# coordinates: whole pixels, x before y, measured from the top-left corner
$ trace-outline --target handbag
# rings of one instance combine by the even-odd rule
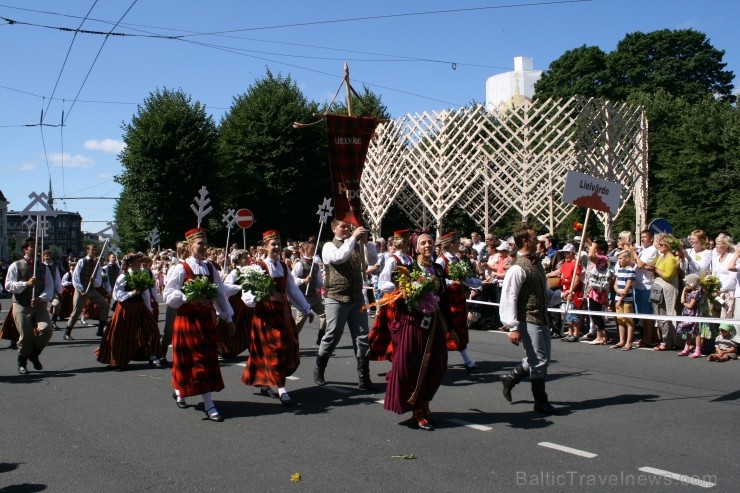
[[[653,284],[650,290],[649,298],[650,302],[660,304],[664,299],[663,287],[657,284]]]

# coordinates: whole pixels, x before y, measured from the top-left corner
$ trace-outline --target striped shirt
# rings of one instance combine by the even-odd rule
[[[627,281],[631,280],[633,283],[633,288],[636,276],[634,266],[622,267],[618,265],[615,267],[616,281],[616,286],[617,290],[622,290],[626,288]],[[622,297],[617,293],[616,298],[617,303],[620,299],[623,303],[633,303],[633,294],[631,289]]]

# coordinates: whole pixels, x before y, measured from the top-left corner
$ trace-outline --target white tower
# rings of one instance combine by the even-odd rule
[[[487,79],[486,84],[486,108],[490,111],[496,111],[503,105],[511,105],[519,103],[524,98],[531,100],[534,94],[534,85],[538,81],[542,74],[542,70],[533,70],[533,58],[519,56],[514,58],[514,70],[506,73],[495,75]]]

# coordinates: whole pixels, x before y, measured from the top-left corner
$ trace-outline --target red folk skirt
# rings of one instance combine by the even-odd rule
[[[235,331],[233,335],[228,329],[226,322],[219,318],[216,324],[216,330],[219,336],[218,351],[227,358],[235,357],[244,351],[249,347],[249,342],[250,330],[252,322],[253,310],[245,305],[241,298],[241,291],[228,298],[234,313],[232,320],[235,326]]]
[[[98,306],[94,304],[91,300],[87,300],[85,306],[84,306],[82,315],[85,319],[89,319],[100,320],[100,311]],[[112,297],[103,287],[98,287],[94,289],[104,297],[110,304]]]
[[[69,318],[71,315],[73,310],[74,286],[67,286],[63,288],[61,293],[59,297],[60,305],[59,318],[64,319]]]
[[[455,343],[449,334],[447,336],[447,348],[451,351],[462,351],[466,349],[469,341],[469,337],[467,315],[467,306],[466,302],[467,296],[467,289],[461,282],[447,286],[447,290],[449,299],[450,311],[448,318],[448,323],[450,324],[458,338],[459,344]]]
[[[213,308],[209,305],[197,305],[186,303],[178,309],[174,322],[172,342],[173,348],[172,385],[184,397],[219,391],[224,388],[218,359],[217,344],[217,337],[213,315]]]
[[[369,350],[368,356],[370,360],[377,361],[392,361],[393,353],[395,349],[391,333],[391,325],[397,316],[397,306],[395,302],[389,304],[380,306],[377,310],[374,324],[368,336]]]
[[[17,342],[20,335],[14,320],[13,315],[13,305],[11,301],[9,310],[0,329],[0,339],[11,340],[9,341]]]
[[[273,299],[258,303],[254,310],[251,327],[249,350],[249,359],[241,380],[245,385],[284,387],[286,377],[291,375],[298,369],[300,362],[299,343],[298,334],[287,297],[281,295],[281,300],[277,301]]]
[[[160,351],[160,340],[159,329],[152,314],[148,310],[140,296],[117,303],[110,324],[101,341],[100,347],[96,350],[98,362],[122,368],[132,360],[141,361],[148,361],[150,357],[158,355]]]

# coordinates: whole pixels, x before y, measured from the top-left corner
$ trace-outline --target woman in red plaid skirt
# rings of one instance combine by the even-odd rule
[[[258,264],[273,278],[275,285],[275,293],[265,301],[257,302],[251,291],[244,292],[243,299],[247,306],[254,307],[250,338],[249,357],[246,368],[242,377],[242,382],[247,385],[259,386],[262,395],[279,398],[282,405],[291,406],[293,402],[285,387],[286,377],[292,375],[300,364],[298,333],[291,311],[291,304],[310,318],[311,309],[304,296],[296,285],[288,268],[280,259],[281,247],[279,232],[273,230],[263,233],[263,242],[268,256]]]
[[[232,320],[233,312],[223,291],[223,285],[216,269],[209,261],[205,260],[207,245],[205,230],[201,228],[195,228],[186,233],[186,240],[192,255],[183,262],[172,267],[168,273],[164,294],[164,300],[167,305],[178,310],[174,323],[172,341],[173,349],[172,382],[174,390],[173,395],[179,408],[188,407],[183,398],[200,394],[203,400],[206,414],[209,420],[217,422],[223,421],[212,400],[211,393],[222,390],[224,386],[218,361],[217,342],[218,338],[214,322],[214,307],[217,315],[225,320],[234,331]],[[199,277],[206,277],[219,288],[217,297],[212,300],[188,300],[183,291],[183,285],[188,281]]]

